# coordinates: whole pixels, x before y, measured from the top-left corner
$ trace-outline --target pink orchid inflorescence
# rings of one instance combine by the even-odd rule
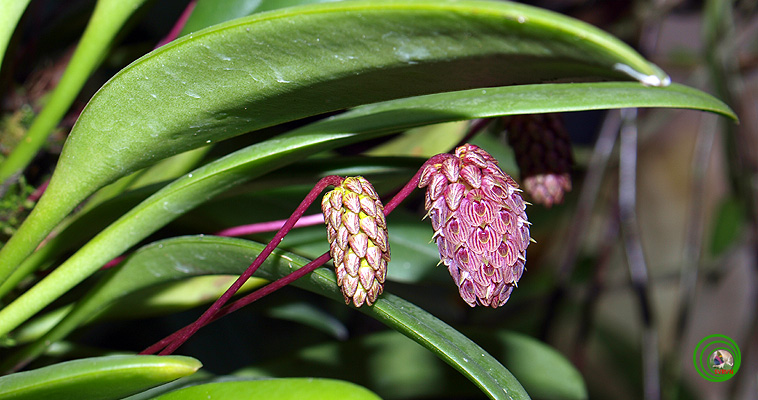
[[[427,165],[420,175],[419,188],[427,187],[425,203],[434,231],[433,239],[438,247],[442,263],[447,266],[463,300],[472,307],[478,304],[495,308],[504,305],[523,273],[527,247],[530,242],[529,224],[525,211],[526,205],[519,192],[518,184],[498,167],[497,162],[490,154],[475,145],[466,144],[457,148],[454,155],[444,154],[437,157],[439,161]]]

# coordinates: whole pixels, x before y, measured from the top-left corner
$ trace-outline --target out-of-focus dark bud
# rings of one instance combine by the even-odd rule
[[[428,165],[422,172],[418,187],[427,187],[425,205],[434,230],[433,240],[437,243],[442,262],[447,266],[463,300],[473,307],[478,304],[495,308],[506,302],[523,273],[527,247],[530,242],[529,225],[525,211],[525,204],[515,181],[501,170],[492,156],[477,146],[466,144],[456,149],[455,155],[442,155],[442,162]]]
[[[365,303],[371,306],[383,290],[390,254],[384,208],[371,184],[364,177],[347,177],[340,186],[327,193],[322,200],[322,210],[324,214],[330,250],[334,263],[338,282],[347,304],[352,301],[358,308]]]
[[[573,162],[570,141],[559,114],[531,114],[502,117],[509,144],[513,147],[521,174],[522,182],[524,189],[535,202],[549,207],[563,201],[564,194],[570,191],[572,187],[570,173]]]

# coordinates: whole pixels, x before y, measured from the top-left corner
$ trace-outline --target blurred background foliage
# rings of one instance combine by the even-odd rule
[[[739,126],[717,116],[696,111],[640,110],[638,116],[637,220],[649,274],[649,290],[657,349],[647,348],[641,339],[645,328],[637,296],[631,284],[620,230],[618,201],[619,157],[615,150],[605,162],[591,164],[596,139],[622,122],[618,111],[563,113],[577,163],[572,174],[574,189],[561,204],[548,209],[537,204],[527,209],[537,243],[530,246],[527,270],[508,304],[499,310],[469,308],[458,297],[429,240],[432,228],[417,222],[422,199],[418,193],[392,216],[393,259],[416,258],[416,264],[391,263],[386,291],[405,298],[466,333],[506,365],[537,362],[529,358],[531,341],[541,340],[558,350],[580,371],[591,398],[635,399],[644,397],[644,352],[660,352],[660,394],[667,399],[755,399],[758,392],[758,269],[758,100],[758,1],[643,0],[540,0],[524,2],[581,19],[620,37],[672,76],[672,80],[710,92],[727,102],[741,118]],[[290,287],[200,331],[180,352],[202,360],[205,372],[246,376],[321,376],[350,380],[389,398],[477,398],[476,388],[426,351],[379,323],[323,297]],[[13,38],[0,72],[0,150],[5,156],[21,139],[57,83],[88,20],[94,0],[32,0]],[[347,174],[354,168],[371,177],[379,193],[388,193],[402,184],[419,165],[411,158],[373,167],[347,157],[342,165],[315,159],[288,167],[223,195],[182,216],[152,236],[147,242],[183,234],[209,234],[231,226],[255,222],[262,208],[272,220],[287,217],[313,183],[312,174]],[[53,136],[17,182],[6,188],[0,204],[0,240],[7,241],[32,207],[30,195],[48,179],[68,132],[87,101],[110,76],[157,45],[185,9],[187,1],[160,0],[139,9],[89,80]],[[197,318],[204,307],[190,307],[185,295],[199,289],[175,284],[130,296],[120,308],[129,318],[110,318],[83,328],[33,364],[39,366],[59,359],[104,354],[108,349],[136,352]],[[467,123],[455,123],[412,130],[397,136],[340,149],[338,154],[356,157],[362,154],[418,157],[449,151],[466,133]],[[702,380],[692,367],[692,352],[700,339],[715,332],[733,337],[743,350],[742,370],[735,378],[722,384]],[[321,225],[292,231],[282,246],[306,257],[316,257],[328,248]],[[506,173],[519,176],[513,155],[496,123],[472,140],[496,156]],[[512,370],[535,398],[567,398],[571,395],[540,390],[539,373],[522,377]],[[219,144],[201,156],[205,161],[247,145],[251,139],[241,136]],[[601,180],[596,193],[584,185],[593,170]],[[339,362],[361,365],[347,377]],[[218,289],[194,302],[203,305],[219,294]],[[582,190],[588,190],[595,206],[587,204]],[[154,315],[142,315],[135,310],[160,310]],[[217,279],[200,285],[229,285]],[[265,241],[268,235],[252,235],[249,239]]]

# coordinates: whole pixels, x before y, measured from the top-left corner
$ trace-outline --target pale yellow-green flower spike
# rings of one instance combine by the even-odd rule
[[[364,178],[359,176],[345,178],[341,185],[326,194],[322,200],[322,210],[324,214],[330,248],[330,253],[333,258],[338,282],[347,304],[352,302],[357,308],[364,304],[372,305],[382,292],[390,256],[387,229],[383,205],[371,184]]]

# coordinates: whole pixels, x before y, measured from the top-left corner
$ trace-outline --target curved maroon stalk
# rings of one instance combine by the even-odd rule
[[[254,273],[282,240],[308,208],[316,199],[321,192],[328,186],[338,186],[341,182],[343,178],[332,175],[321,179],[308,194],[280,230],[247,269],[230,287],[221,297],[214,302],[212,306],[176,338],[161,354],[170,354],[183,343],[192,335],[203,326],[208,323],[211,319]]]
[[[157,43],[155,47],[156,49],[176,39],[186,24],[194,9],[198,0],[192,0],[187,6],[178,19],[175,24],[167,35]]]
[[[217,236],[234,237],[254,234],[274,231],[282,228],[284,224],[287,220],[277,220],[253,224],[238,226],[222,230],[213,234]],[[324,223],[324,218],[322,213],[301,217],[295,224],[293,228],[316,225]]]
[[[289,284],[313,271],[325,263],[331,258],[328,251],[304,266],[289,274],[222,308],[206,323],[203,326],[231,313]],[[143,351],[139,354],[153,354],[169,344],[176,341],[179,336],[185,334],[192,325],[189,325],[166,337]],[[160,355],[167,355],[168,347],[160,353]]]

